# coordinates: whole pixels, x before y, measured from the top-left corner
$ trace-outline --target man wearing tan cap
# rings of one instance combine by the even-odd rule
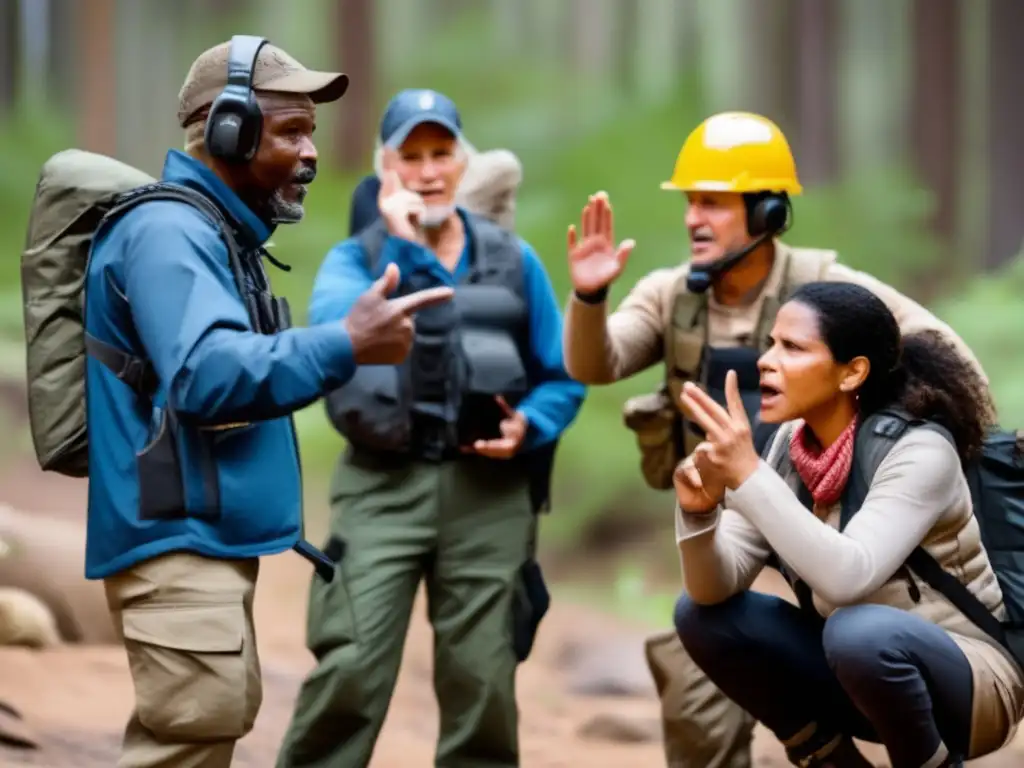
[[[126,648],[135,692],[135,707],[127,727],[120,766],[211,768],[230,766],[236,741],[251,730],[263,697],[252,614],[259,557],[296,548],[326,558],[302,542],[301,474],[292,413],[348,381],[361,364],[399,364],[412,345],[411,311],[452,296],[449,288],[388,301],[400,275],[391,269],[362,294],[347,321],[289,329],[287,304],[272,295],[261,257],[275,225],[300,221],[307,187],[316,175],[317,153],[312,140],[316,105],[340,99],[349,83],[345,74],[314,72],[260,38],[240,37],[204,52],[192,66],[180,93],[178,119],[186,134],[186,152],[169,151],[162,175],[164,199],[147,198],[146,186],[123,197],[96,233],[86,281],[87,414],[90,471],[86,577],[104,580],[108,605]],[[333,563],[321,561],[321,575],[333,577]]]

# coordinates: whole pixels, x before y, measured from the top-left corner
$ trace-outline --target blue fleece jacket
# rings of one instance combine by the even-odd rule
[[[254,557],[287,550],[300,538],[302,527],[301,472],[291,413],[348,381],[356,370],[351,343],[340,323],[293,329],[271,335],[255,334],[229,266],[227,248],[214,224],[197,208],[177,201],[153,201],[140,204],[97,235],[86,276],[86,331],[106,343],[151,362],[160,381],[152,409],[100,362],[87,358],[86,373],[90,473],[85,576],[102,579],[142,560],[175,550],[222,558]],[[155,437],[164,408],[170,403],[182,422],[178,443],[188,514],[176,520],[141,520],[136,456]],[[174,149],[167,154],[162,178],[197,190],[219,203],[237,229],[239,240],[250,247],[264,244],[272,232],[210,169]],[[210,479],[199,459],[205,451],[212,456],[220,503],[218,509],[208,509]]]
[[[564,367],[562,352],[562,315],[553,288],[541,262],[529,244],[520,240],[529,324],[530,356],[525,365],[532,389],[518,407],[527,419],[529,426],[524,451],[551,443],[569,427],[577,415],[585,397],[585,386],[570,378]],[[414,272],[430,274],[438,285],[455,286],[467,274],[470,264],[469,245],[463,252],[454,274],[443,266],[429,249],[409,241],[391,236],[386,239],[372,275],[364,251],[356,239],[350,238],[339,243],[328,253],[315,279],[309,312],[310,323],[334,324],[345,317],[358,297],[382,274],[388,263],[396,263],[403,277]]]

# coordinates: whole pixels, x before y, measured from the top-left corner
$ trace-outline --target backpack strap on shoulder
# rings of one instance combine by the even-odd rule
[[[368,268],[372,276],[376,268],[378,259],[383,246],[389,235],[386,222],[379,216],[374,222],[360,231],[355,238],[356,242],[361,248],[366,258]]]
[[[237,280],[240,270],[239,251],[234,232],[227,220],[216,204],[199,192],[181,185],[161,181],[139,187],[119,196],[114,204],[101,219],[94,235],[94,243],[103,228],[107,227],[136,206],[145,202],[160,200],[184,202],[200,210],[220,231],[229,251],[229,261]],[[158,379],[151,363],[143,358],[125,352],[105,342],[86,332],[84,341],[86,353],[109,369],[116,377],[132,389],[138,396],[151,398],[158,385]]]
[[[877,470],[898,440],[911,428],[926,429],[940,433],[953,445],[954,440],[951,434],[941,425],[931,421],[917,419],[901,408],[889,407],[873,413],[859,426],[855,440],[853,464],[841,501],[840,530],[844,530],[848,523],[864,503]]]

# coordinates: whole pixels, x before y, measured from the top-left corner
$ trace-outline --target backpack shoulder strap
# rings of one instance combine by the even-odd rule
[[[841,501],[840,530],[843,530],[865,501],[878,468],[896,443],[910,427],[924,426],[926,422],[919,421],[900,408],[886,408],[870,415],[859,427],[855,438],[853,464]]]
[[[366,258],[367,266],[371,274],[374,272],[383,246],[388,236],[387,224],[381,216],[363,229],[355,236],[355,241],[363,251]]]
[[[947,572],[935,558],[923,548],[919,546],[907,557],[906,565],[933,589],[941,594],[967,618],[979,628],[1002,645],[1007,647],[1007,638],[1003,625],[987,608],[959,579]]]
[[[233,230],[219,208],[205,196],[197,191],[181,185],[161,181],[139,187],[119,196],[97,226],[94,242],[101,229],[110,225],[130,210],[142,203],[157,200],[179,201],[193,206],[205,214],[219,230],[229,250],[229,256],[233,270],[238,259],[238,248]],[[147,360],[123,351],[85,331],[85,347],[86,353],[108,368],[116,377],[128,386],[139,396],[149,397],[156,390],[158,382],[155,372]]]

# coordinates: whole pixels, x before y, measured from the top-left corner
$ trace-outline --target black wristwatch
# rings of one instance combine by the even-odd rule
[[[605,286],[596,291],[588,293],[582,293],[578,290],[574,290],[574,294],[581,302],[589,304],[598,304],[602,303],[606,300],[608,292],[608,287]]]

